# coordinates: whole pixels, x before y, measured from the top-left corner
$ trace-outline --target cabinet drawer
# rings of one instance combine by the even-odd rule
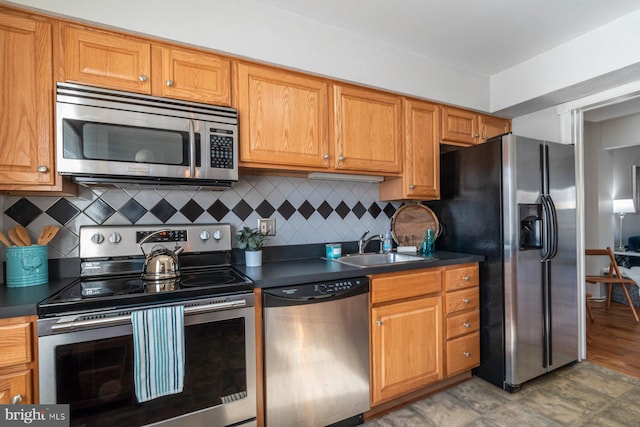
[[[0,375],[0,404],[5,405],[14,403],[33,404],[31,384],[32,382],[32,371],[30,370],[23,371],[4,375]]]
[[[23,363],[27,363],[31,362],[32,358],[31,335],[32,325],[27,322],[0,326],[0,353],[3,357],[0,357],[0,367],[5,367]]]
[[[477,265],[473,265],[466,267],[446,270],[444,275],[445,289],[447,291],[462,289],[479,285],[479,273]]]
[[[451,376],[478,366],[480,362],[480,352],[479,331],[474,333],[451,340],[446,343],[447,360],[446,367],[447,376]]]
[[[408,298],[440,292],[442,288],[442,270],[423,270],[411,273],[401,274],[382,275],[373,279],[371,289],[371,300],[373,304],[386,301],[390,301]]]
[[[473,332],[478,331],[479,329],[479,310],[473,310],[475,311],[467,312],[450,317],[446,319],[446,335],[447,339],[453,338]]]
[[[476,286],[475,288],[466,289],[458,291],[445,293],[445,303],[446,313],[449,314],[461,311],[475,309],[479,308],[479,290]]]

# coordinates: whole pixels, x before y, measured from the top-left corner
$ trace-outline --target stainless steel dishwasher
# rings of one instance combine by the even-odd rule
[[[368,303],[369,281],[365,276],[344,280],[305,284],[264,290],[265,368],[265,389],[266,427],[292,427],[353,426],[363,423],[363,413],[370,409],[369,390],[369,309]]]

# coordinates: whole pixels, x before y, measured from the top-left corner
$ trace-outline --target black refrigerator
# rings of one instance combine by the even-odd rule
[[[519,390],[522,383],[578,360],[578,308],[577,303],[575,162],[573,146],[552,143],[506,134],[478,145],[441,154],[441,201],[428,203],[438,216],[446,231],[436,242],[436,249],[485,255],[485,262],[480,263],[480,318],[481,362],[473,374],[511,392]]]

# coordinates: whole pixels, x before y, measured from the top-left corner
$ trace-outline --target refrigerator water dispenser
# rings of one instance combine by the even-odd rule
[[[542,204],[518,204],[520,224],[520,232],[519,249],[522,250],[541,249],[543,244],[542,237]]]

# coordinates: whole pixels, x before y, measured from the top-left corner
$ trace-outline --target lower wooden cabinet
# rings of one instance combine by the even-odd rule
[[[448,340],[446,346],[447,360],[446,375],[451,376],[469,370],[479,365],[480,357],[479,332],[475,332],[468,335]]]
[[[378,403],[414,390],[443,378],[442,341],[442,298],[438,295],[373,308],[371,328],[372,360],[372,403]]]
[[[33,404],[38,403],[37,382],[37,353],[35,329],[36,316],[0,319],[0,404]]]
[[[371,343],[371,407],[393,404],[407,394],[429,387],[437,387],[439,382],[468,372],[480,363],[479,319],[479,288],[478,265],[474,263],[415,270],[398,273],[388,273],[371,276],[371,319],[370,323]]]
[[[33,394],[32,388],[33,380],[32,381],[33,374],[31,370],[26,370],[18,372],[4,375],[0,375],[0,404],[6,405],[9,404],[17,404],[21,403],[26,404],[32,404],[34,403],[32,398]]]
[[[443,379],[444,374],[443,349],[443,305],[441,293],[442,287],[442,273],[440,269],[425,269],[407,272],[376,275],[372,277],[371,286],[372,309],[371,314],[371,392],[372,406],[397,397]]]
[[[446,337],[445,354],[446,376],[450,377],[469,370],[480,365],[480,343],[479,330],[480,326],[479,305],[479,276],[477,264],[467,264],[445,271],[445,285]]]

